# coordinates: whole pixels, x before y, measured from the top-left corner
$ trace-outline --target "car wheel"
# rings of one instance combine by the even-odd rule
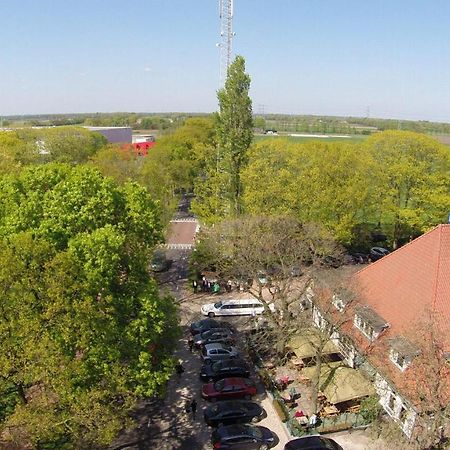
[[[215,313],[213,312],[209,312],[208,315],[208,317],[213,318],[215,317]]]
[[[259,450],[268,450],[269,448],[268,444],[262,444],[259,448]]]

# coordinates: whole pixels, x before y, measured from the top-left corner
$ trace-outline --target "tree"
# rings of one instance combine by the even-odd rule
[[[29,129],[21,129],[17,131],[19,138],[25,142],[28,150],[19,157],[19,161],[26,163],[39,163],[56,162],[74,164],[84,163],[99,150],[108,144],[105,138],[99,134],[90,131],[81,127],[65,126],[60,127]]]
[[[0,288],[1,295],[0,348],[0,391],[2,395],[0,440],[3,446],[15,441],[20,447],[96,448],[108,445],[119,430],[129,423],[128,414],[139,396],[152,396],[162,391],[173,367],[171,352],[178,332],[175,307],[171,298],[160,296],[155,281],[149,277],[148,265],[153,248],[162,238],[158,207],[143,187],[131,182],[119,186],[92,167],[49,164],[42,166],[30,166],[18,174],[3,177],[0,183]]]
[[[139,182],[147,188],[154,198],[159,200],[164,212],[163,221],[167,222],[172,218],[173,212],[177,205],[181,193],[186,192],[191,193],[197,181],[202,179],[213,148],[214,130],[212,122],[209,118],[189,118],[184,124],[172,134],[165,136],[158,140],[155,146],[144,160],[139,176]]]
[[[141,157],[137,155],[133,148],[129,147],[121,148],[117,145],[108,145],[100,150],[90,158],[90,163],[100,170],[103,175],[113,178],[118,184],[123,184],[129,181],[138,181],[139,179],[143,161]]]
[[[219,110],[216,116],[216,125],[217,147],[215,157],[210,159],[210,166],[205,180],[197,184],[196,193],[197,198],[193,205],[194,210],[206,221],[210,220],[212,216],[222,216],[202,203],[212,193],[217,196],[224,205],[222,209],[224,215],[234,216],[242,213],[242,195],[243,191],[241,179],[241,173],[247,162],[247,152],[252,140],[253,133],[252,103],[249,96],[250,78],[245,72],[245,59],[238,55],[229,68],[225,87],[218,92]]]
[[[221,279],[232,279],[247,286],[249,294],[261,301],[265,306],[265,311],[272,337],[270,341],[281,358],[285,355],[285,347],[290,335],[297,329],[298,323],[296,315],[300,313],[299,301],[317,269],[332,258],[339,258],[340,248],[325,230],[313,224],[303,224],[293,217],[285,216],[243,216],[236,219],[225,221],[203,230],[200,234],[193,258],[193,267],[199,271],[214,270]],[[275,313],[269,306],[272,302],[276,307]]]
[[[394,248],[398,246],[400,239],[407,239],[412,235],[425,231],[432,226],[445,220],[450,199],[450,152],[433,138],[415,133],[402,131],[388,131],[372,136],[366,141],[366,145],[375,163],[374,171],[370,183],[372,209],[379,222],[387,228]]]
[[[278,141],[264,141],[253,146],[250,152],[249,162],[242,174],[244,189],[243,199],[246,210],[253,214],[291,214],[297,216],[301,222],[312,222],[319,223],[325,227],[341,242],[347,244],[351,242],[353,237],[352,231],[355,225],[364,219],[364,212],[369,196],[368,180],[372,165],[368,155],[358,145],[314,142],[299,144],[276,140]]]

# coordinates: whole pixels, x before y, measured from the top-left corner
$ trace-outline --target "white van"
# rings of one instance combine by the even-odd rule
[[[236,300],[225,300],[219,301],[213,304],[206,304],[201,307],[201,311],[203,315],[210,317],[229,315],[251,315],[262,314],[264,311],[264,307],[263,303],[256,299],[240,299]],[[274,312],[274,305],[269,303],[269,308]]]

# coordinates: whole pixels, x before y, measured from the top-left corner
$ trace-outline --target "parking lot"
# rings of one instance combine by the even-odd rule
[[[190,352],[188,346],[189,326],[191,322],[203,318],[199,313],[201,305],[209,300],[203,295],[194,295],[181,288],[178,292],[180,300],[180,308],[181,324],[183,328],[183,336],[180,340],[179,347],[176,356],[181,362],[186,371],[181,376],[175,375],[169,384],[167,401],[175,415],[180,418],[184,428],[181,434],[184,440],[178,440],[176,436],[170,436],[166,442],[161,442],[161,448],[174,449],[198,449],[208,449],[212,448],[210,441],[212,429],[203,422],[203,411],[210,403],[201,398],[201,390],[203,383],[199,378],[202,362],[198,351]],[[273,449],[282,449],[289,438],[286,428],[280,420],[272,406],[271,398],[266,393],[256,374],[252,372],[251,378],[257,382],[258,394],[252,399],[257,402],[265,409],[267,416],[257,424],[269,428],[278,437],[278,443]],[[198,405],[196,420],[192,419],[192,414],[186,413],[184,407],[186,400],[196,398]],[[239,349],[239,331],[248,326],[249,317],[232,318],[238,332],[237,346]],[[244,353],[243,358],[249,360]]]
[[[148,449],[174,450],[211,449],[211,433],[213,429],[205,424],[203,418],[203,411],[210,403],[201,398],[201,390],[203,383],[199,377],[202,362],[198,352],[190,352],[188,342],[190,322],[204,318],[200,312],[201,305],[223,298],[247,295],[236,292],[216,296],[212,294],[194,294],[186,282],[188,251],[173,250],[169,256],[174,260],[172,268],[159,276],[162,290],[166,290],[175,296],[179,305],[180,320],[183,332],[175,356],[181,363],[185,370],[180,377],[175,373],[167,385],[167,393],[164,400],[143,401],[137,410],[135,416],[139,426],[122,434],[110,448],[114,450],[131,449],[141,450]],[[258,394],[252,399],[261,405],[267,413],[267,417],[257,424],[269,428],[277,437],[279,441],[274,450],[282,450],[290,438],[287,430],[274,409],[270,399],[254,371],[250,377],[258,383]],[[341,433],[331,436],[347,450],[382,449],[389,450],[388,446],[383,441],[374,442],[367,431],[359,430],[352,433]],[[227,318],[239,331],[250,327],[253,318],[246,316]],[[194,398],[198,402],[198,407],[195,419],[185,411],[185,404]],[[243,357],[249,361],[244,353]]]

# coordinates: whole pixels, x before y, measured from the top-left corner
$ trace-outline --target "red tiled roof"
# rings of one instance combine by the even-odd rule
[[[358,289],[359,302],[368,305],[390,324],[390,335],[400,335],[407,331],[410,326],[423,318],[433,316],[445,340],[444,345],[446,350],[450,352],[450,284],[450,225],[439,225],[434,229],[358,272],[354,277]]]

